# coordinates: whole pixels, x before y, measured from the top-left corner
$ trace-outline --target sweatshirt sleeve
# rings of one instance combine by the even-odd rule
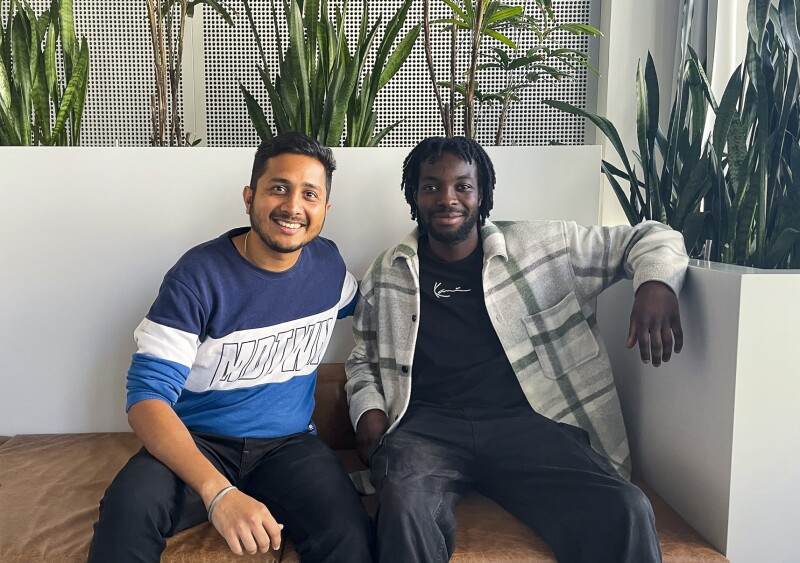
[[[200,340],[199,336],[204,329],[204,314],[199,299],[186,285],[168,275],[163,282],[156,299],[147,315],[134,332],[137,350],[133,356],[126,383],[127,392],[126,411],[136,403],[146,399],[158,399],[172,405],[178,400],[195,359]]]

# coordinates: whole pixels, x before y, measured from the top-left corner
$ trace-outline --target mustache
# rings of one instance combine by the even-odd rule
[[[298,223],[304,225],[307,223],[302,217],[298,216],[294,216],[289,214],[283,213],[274,213],[270,215],[270,219],[283,221],[287,222]]]
[[[464,215],[466,214],[466,210],[460,208],[455,206],[447,206],[443,205],[437,208],[432,212],[436,214],[441,213],[451,213]]]

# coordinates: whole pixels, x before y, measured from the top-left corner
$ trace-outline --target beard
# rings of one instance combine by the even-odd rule
[[[260,218],[258,219],[251,213],[250,218],[251,228],[263,243],[267,247],[275,252],[287,254],[295,252],[310,243],[313,239],[317,237],[321,231],[322,225],[316,229],[309,223],[305,223],[305,235],[303,239],[297,242],[290,244],[284,243],[273,237],[263,228],[264,222]],[[277,218],[291,222],[292,217],[284,216]],[[265,221],[272,221],[273,217],[268,217]]]
[[[437,230],[425,216],[419,214],[419,220],[420,224],[431,238],[442,243],[450,245],[455,245],[468,239],[478,221],[478,210],[474,209],[471,213],[467,213],[464,217],[462,224],[454,230]]]

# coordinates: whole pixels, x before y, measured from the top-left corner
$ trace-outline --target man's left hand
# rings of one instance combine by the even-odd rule
[[[650,281],[642,284],[637,290],[630,320],[630,327],[626,347],[631,349],[638,341],[641,358],[644,363],[651,363],[656,367],[660,365],[662,361],[666,362],[670,360],[673,350],[677,353],[681,351],[683,344],[683,338],[678,301],[676,296],[667,285],[656,281]]]

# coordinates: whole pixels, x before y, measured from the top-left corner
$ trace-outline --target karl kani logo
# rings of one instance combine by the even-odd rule
[[[333,319],[326,319],[307,326],[301,326],[259,339],[236,343],[227,343],[223,344],[220,360],[211,382],[218,381],[255,380],[272,373],[277,369],[283,372],[291,372],[296,371],[307,365],[318,365],[325,350]]]
[[[434,285],[434,295],[438,298],[450,298],[452,293],[463,292],[470,292],[472,289],[463,289],[459,286],[454,289],[447,289],[441,288],[441,282],[436,282]]]

